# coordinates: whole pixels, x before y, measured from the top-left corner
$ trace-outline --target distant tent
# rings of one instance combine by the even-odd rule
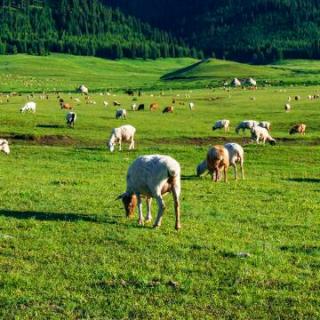
[[[236,86],[241,86],[241,82],[236,78],[234,78],[231,82],[231,86],[238,87]]]
[[[246,80],[246,84],[250,86],[257,86],[257,84],[256,80],[252,79],[254,78],[250,78]]]

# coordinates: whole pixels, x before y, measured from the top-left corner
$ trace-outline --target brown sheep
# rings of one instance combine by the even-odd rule
[[[224,181],[227,182],[227,172],[229,165],[229,154],[227,150],[224,146],[220,145],[216,145],[209,150],[207,154],[207,166],[209,171],[212,176],[212,181],[214,178],[214,173],[215,175],[215,182],[217,182],[220,176],[220,171],[222,171],[223,169],[224,175]]]
[[[162,112],[163,113],[173,113],[174,109],[173,106],[168,106],[167,108],[166,106]]]
[[[150,106],[150,111],[154,111],[158,109],[159,107],[160,106],[156,103],[152,103]]]
[[[292,127],[289,132],[290,135],[294,134],[299,133],[302,135],[305,135],[306,125],[302,123],[301,124],[297,124]]]

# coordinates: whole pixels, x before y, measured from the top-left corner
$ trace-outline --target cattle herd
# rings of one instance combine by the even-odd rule
[[[133,217],[136,206],[138,207],[139,217],[139,224],[144,224],[144,219],[142,213],[142,197],[146,198],[147,210],[146,221],[151,221],[151,200],[155,199],[158,206],[158,213],[153,227],[160,227],[165,206],[163,200],[163,196],[168,193],[172,193],[176,218],[175,229],[181,229],[180,216],[181,169],[178,162],[170,156],[164,155],[146,155],[138,158],[132,163],[127,172],[127,187],[125,192],[117,198],[122,199],[127,217]],[[227,180],[227,171],[231,165],[234,169],[234,176],[237,180],[237,164],[241,165],[241,178],[244,179],[244,150],[238,143],[227,143],[223,145],[215,145],[209,149],[204,160],[196,168],[197,177],[208,172],[214,181],[219,181],[222,173],[225,183]],[[243,120],[234,128],[237,134],[246,130],[250,130],[252,140],[258,144],[268,142],[272,145],[276,145],[276,140],[270,135],[271,123],[267,121]],[[123,142],[129,143],[129,150],[135,149],[135,140],[136,128],[127,124],[112,129],[111,135],[107,143],[107,148],[113,153],[118,145],[121,152]],[[73,111],[73,105],[81,102],[79,98],[71,99],[73,103],[67,102],[58,95],[57,97],[60,108],[68,110],[66,117],[67,127],[74,128],[78,115]],[[222,129],[227,133],[230,128],[230,119],[221,119],[214,123],[212,130]],[[304,135],[306,130],[306,124],[298,123],[288,130],[290,134],[298,133]],[[36,102],[29,101],[20,109],[21,113],[29,112],[36,113]],[[87,104],[97,104],[90,98],[88,88],[81,84],[78,90],[82,93]],[[8,155],[11,151],[7,139],[0,139],[0,150]],[[115,113],[115,119],[127,119],[127,110],[119,108]],[[145,111],[145,104],[132,103],[131,111]],[[162,113],[174,113],[174,105],[164,107]],[[159,109],[159,103],[151,103],[148,109],[152,112]],[[291,108],[290,103],[292,97],[288,97],[288,101],[285,105],[285,111],[290,112]],[[190,101],[189,106],[190,111],[195,110],[195,103]],[[121,107],[121,103],[117,101],[112,101],[113,106]],[[104,100],[103,106],[108,108],[109,102]],[[295,96],[294,100],[301,100],[300,96]],[[43,95],[43,99],[48,99],[48,95]],[[308,96],[309,100],[315,98],[315,96]],[[172,104],[177,103],[173,97]]]

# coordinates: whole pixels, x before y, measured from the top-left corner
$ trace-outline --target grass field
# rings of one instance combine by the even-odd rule
[[[60,110],[55,94],[49,94],[49,100],[41,101],[35,96],[38,107],[36,114],[20,114],[19,109],[26,100],[25,95],[10,98],[10,102],[0,104],[0,137],[8,137],[11,147],[11,155],[0,154],[0,318],[7,319],[292,319],[318,319],[320,315],[320,259],[319,214],[320,100],[307,101],[307,95],[318,93],[318,87],[294,87],[260,88],[256,92],[237,89],[228,92],[221,89],[165,90],[162,97],[157,89],[144,94],[137,101],[146,104],[156,101],[163,107],[171,103],[173,96],[177,99],[174,114],[163,114],[159,111],[128,112],[128,120],[114,120],[115,107],[104,108],[102,101],[119,100],[129,111],[132,98],[117,92],[115,97],[95,94],[96,105],[81,104],[75,108],[79,117],[74,130],[65,127],[65,111]],[[113,199],[125,190],[125,177],[128,166],[139,154],[169,154],[180,162],[182,169],[182,228],[178,233],[174,229],[173,203],[170,195],[165,198],[167,208],[161,228],[154,230],[151,225],[138,226],[137,219],[126,220],[121,203]],[[234,181],[231,169],[228,183],[213,183],[208,176],[195,178],[195,167],[204,157],[210,145],[231,141],[244,145],[246,180]],[[251,144],[247,134],[238,136],[234,133],[235,124],[244,119],[268,120],[272,122],[272,135],[279,141],[275,147]],[[129,122],[137,128],[136,150],[128,152],[126,144],[122,152],[110,153],[105,147],[112,128]],[[287,135],[291,124],[302,121],[308,125],[306,137]],[[230,119],[232,128],[228,134],[211,130],[214,121],[222,118]],[[298,94],[303,98],[297,102],[293,101],[291,113],[285,113],[283,107],[288,97]],[[197,105],[192,113],[186,103],[192,100]],[[63,82],[71,89],[75,85],[67,79]],[[24,74],[18,68],[15,75]],[[153,216],[157,207],[153,203]],[[243,258],[240,253],[249,253]],[[69,100],[67,92],[63,97]]]

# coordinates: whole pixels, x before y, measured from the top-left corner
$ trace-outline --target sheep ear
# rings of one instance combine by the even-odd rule
[[[115,199],[116,201],[124,198],[127,194],[126,192],[120,195]]]

